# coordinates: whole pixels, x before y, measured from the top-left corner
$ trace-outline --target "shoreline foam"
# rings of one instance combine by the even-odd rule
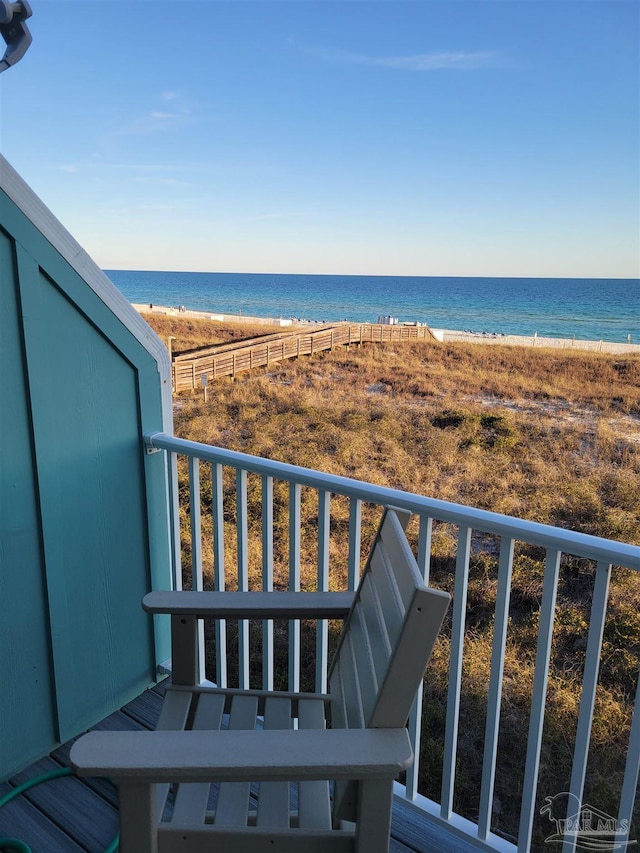
[[[640,344],[617,342],[543,337],[536,334],[530,336],[490,333],[481,333],[466,331],[443,329],[435,329],[430,327],[435,337],[442,342],[460,342],[484,344],[498,344],[512,346],[525,346],[598,352],[609,354],[640,354]],[[179,307],[162,306],[154,303],[148,304],[133,303],[132,305],[138,312],[195,319],[203,319],[218,322],[237,322],[280,327],[290,327],[296,325],[324,325],[321,321],[275,318],[268,318],[198,311]]]

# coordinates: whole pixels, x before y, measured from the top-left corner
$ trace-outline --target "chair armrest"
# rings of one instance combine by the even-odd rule
[[[320,619],[343,618],[348,614],[355,596],[354,592],[225,592],[200,591],[153,591],[143,598],[143,607],[148,613],[196,616],[200,618],[237,619],[245,618],[266,619]]]
[[[410,765],[413,756],[406,729],[334,730],[264,730],[91,732],[77,740],[70,752],[71,763],[80,776],[108,776],[120,781],[153,782],[257,781],[264,780],[276,781],[326,779],[353,779],[393,777]]]

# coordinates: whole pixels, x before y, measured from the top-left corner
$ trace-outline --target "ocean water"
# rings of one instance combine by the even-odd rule
[[[622,342],[640,343],[640,279],[591,279],[353,276],[125,271],[105,272],[130,302],[186,307],[193,310],[253,316],[328,321],[375,322],[379,315],[390,315],[402,321],[416,321],[437,328],[508,334],[568,338]]]

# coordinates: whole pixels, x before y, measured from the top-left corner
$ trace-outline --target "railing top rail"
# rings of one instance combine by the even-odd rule
[[[512,517],[493,512],[431,498],[396,489],[378,486],[346,477],[324,473],[315,470],[175,437],[160,432],[144,436],[148,450],[166,450],[241,469],[254,473],[359,499],[365,502],[395,506],[442,521],[465,526],[573,555],[606,562],[640,571],[640,546],[620,542]]]

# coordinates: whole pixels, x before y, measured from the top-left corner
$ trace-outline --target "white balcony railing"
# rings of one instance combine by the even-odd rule
[[[598,762],[596,738],[592,732],[611,581],[634,584],[640,567],[639,547],[521,520],[158,434],[146,437],[147,452],[166,451],[169,476],[175,588],[272,589],[279,585],[297,591],[302,584],[324,590],[356,587],[367,542],[382,504],[403,507],[419,516],[413,535],[418,563],[428,583],[448,585],[453,594],[452,616],[443,636],[446,706],[438,752],[443,756],[439,772],[429,771],[439,784],[435,792],[421,773],[425,755],[422,696],[418,696],[409,723],[416,759],[397,795],[454,834],[465,837],[480,849],[496,851],[535,850],[558,826],[539,814],[543,798],[564,792],[569,813],[599,794],[589,787],[591,762]],[[556,790],[539,790],[539,776],[544,755],[545,725],[554,636],[560,608],[555,605],[562,572],[578,572],[580,585],[587,585],[583,638],[578,638],[580,665],[566,664],[576,701],[575,728],[566,734],[562,779],[567,783]],[[495,796],[512,734],[504,733],[505,661],[515,646],[510,611],[514,555],[525,554],[531,571],[541,579],[529,605],[535,633],[530,641],[532,680],[525,723],[520,737],[521,771],[510,769],[511,789],[500,794],[517,816],[505,825]],[[468,645],[474,637],[468,600],[469,581],[478,553],[489,554],[481,570],[489,574],[492,640],[479,717],[481,769],[464,815],[456,812],[460,783],[456,784],[464,758],[459,751],[461,710],[466,700],[464,688]],[[255,636],[244,622],[233,637],[233,678],[241,686],[272,688],[283,670],[275,649],[285,635],[288,689],[299,690],[304,669],[300,624],[292,623],[278,634],[270,622],[260,627],[261,649],[254,650]],[[626,699],[627,714],[609,722],[620,729],[619,766],[608,773],[615,812],[609,806],[621,851],[630,838],[640,762],[640,722],[636,685]],[[202,636],[201,674],[225,686],[228,680],[228,627],[217,623],[212,638]],[[327,623],[319,624],[315,636],[314,690],[325,690],[331,635]],[[576,850],[577,835],[564,833],[563,853]],[[349,541],[344,555],[334,545],[337,532]],[[301,522],[312,503],[313,525]],[[207,670],[205,643],[209,659],[215,655],[214,671]],[[453,545],[443,560],[443,542]]]

